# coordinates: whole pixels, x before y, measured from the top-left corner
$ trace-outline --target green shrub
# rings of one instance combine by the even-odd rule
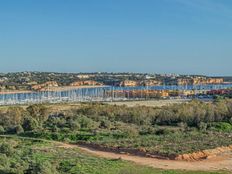
[[[0,145],[0,153],[7,155],[5,156],[10,156],[14,153],[14,149],[12,145],[10,143],[2,142]]]
[[[155,134],[158,135],[168,135],[174,133],[174,130],[173,130],[166,128],[161,128],[157,130],[156,130]]]
[[[82,129],[92,129],[92,130],[97,128],[98,126],[99,128],[99,124],[86,116],[78,116],[77,120],[80,125]]]
[[[229,119],[229,123],[232,124],[232,117]]]
[[[70,120],[68,124],[68,129],[69,127],[72,131],[76,131],[80,130],[81,126],[77,121],[71,120]]]
[[[20,125],[19,125],[15,127],[15,131],[17,135],[18,134],[24,133],[24,130],[22,126]]]
[[[222,122],[217,122],[219,123],[215,123],[211,124],[211,128],[215,128],[216,130],[224,132],[228,132],[232,131],[232,125],[230,123]]]
[[[150,126],[141,126],[139,130],[139,134],[142,135],[147,135],[155,133],[155,128]]]
[[[206,131],[207,129],[207,123],[201,122],[197,125],[197,126],[200,131]]]
[[[6,133],[5,132],[5,131],[4,127],[0,125],[0,134]]]
[[[33,118],[29,116],[27,117],[25,117],[23,122],[22,126],[25,131],[31,131],[36,130],[39,126],[39,125],[36,119]]]
[[[38,122],[42,123],[47,120],[48,116],[47,115],[47,107],[46,109],[45,105],[41,104],[33,104],[35,105],[30,105],[30,106],[26,108],[27,112],[29,113],[31,117],[35,118]]]
[[[45,162],[39,161],[30,161],[30,163],[29,167],[26,172],[26,173],[35,174],[58,174],[58,171],[57,171],[55,166],[53,165],[48,161],[43,161]]]
[[[181,129],[179,130],[184,131],[188,129],[188,127],[187,123],[181,122],[176,125]]]
[[[108,129],[112,128],[111,127],[111,122],[108,120],[104,119],[103,118],[100,122],[99,128]]]
[[[119,129],[125,137],[135,137],[139,135],[138,129],[134,128],[136,127],[130,126],[124,126]]]
[[[0,154],[0,168],[5,168],[5,169],[9,168],[10,164],[10,162],[7,156],[5,155],[7,154]]]

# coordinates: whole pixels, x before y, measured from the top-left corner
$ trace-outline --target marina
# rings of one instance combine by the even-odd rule
[[[162,86],[150,86],[120,87],[112,86],[94,87],[76,88],[65,90],[57,90],[39,91],[37,92],[31,91],[11,93],[0,93],[0,105],[7,105],[24,104],[47,103],[71,102],[83,102],[106,101],[113,101],[132,100],[149,99],[146,94],[147,91],[151,92],[164,91],[195,91],[196,93],[200,91],[206,91],[215,90],[228,89],[232,88],[232,84],[220,84],[216,85],[191,85],[179,86],[175,85],[169,86],[164,85]]]

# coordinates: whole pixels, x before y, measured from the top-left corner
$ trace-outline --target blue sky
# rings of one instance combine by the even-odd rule
[[[0,0],[0,72],[19,71],[48,71],[71,72],[94,72],[98,71],[119,72],[144,72],[167,73],[195,74],[218,75],[232,75],[232,0],[19,0]]]

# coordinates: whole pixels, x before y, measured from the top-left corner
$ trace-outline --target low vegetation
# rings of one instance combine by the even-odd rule
[[[206,103],[198,101],[193,101],[189,103],[178,104],[170,106],[165,106],[160,108],[143,106],[133,107],[99,104],[82,104],[70,110],[65,110],[61,112],[52,111],[44,105],[32,105],[26,108],[18,107],[10,107],[0,113],[0,134],[16,134],[21,136],[25,136],[77,143],[82,143],[96,145],[114,150],[115,149],[134,150],[156,154],[167,157],[185,153],[189,153],[201,150],[214,148],[220,146],[232,145],[232,100],[218,100],[211,103]]]
[[[146,167],[139,166],[132,163],[126,162],[119,159],[113,160],[109,160],[90,156],[82,152],[76,148],[64,148],[55,143],[36,140],[20,139],[12,137],[10,138],[6,138],[0,137],[0,173],[3,174],[68,174],[66,173],[73,174],[125,174],[196,174],[226,174],[226,172],[203,172],[171,171],[154,169]]]

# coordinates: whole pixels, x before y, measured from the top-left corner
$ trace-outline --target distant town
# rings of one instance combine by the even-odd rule
[[[15,73],[0,73],[0,91],[21,90],[29,90],[40,91],[47,90],[53,88],[69,86],[71,87],[90,86],[120,86],[124,87],[133,86],[149,86],[172,85],[196,85],[217,84],[221,84],[232,83],[232,77],[212,77],[200,75],[189,75],[167,74],[159,74],[137,73],[108,73],[104,72],[88,73],[65,73],[43,72],[19,72]]]
[[[66,73],[44,72],[19,72],[17,73],[12,73],[0,74],[0,98],[1,104],[18,104],[32,102],[32,103],[49,102],[57,102],[68,101],[66,102],[85,101],[134,100],[153,99],[182,98],[197,98],[201,97],[204,98],[227,97],[232,98],[232,77],[214,77],[199,75],[158,74],[144,73],[108,73],[104,72],[88,73]]]

